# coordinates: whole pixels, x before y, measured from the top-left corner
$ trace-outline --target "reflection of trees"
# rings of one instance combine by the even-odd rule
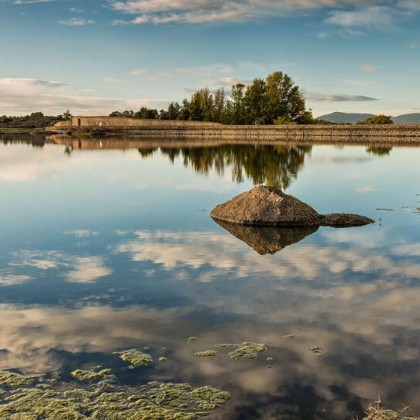
[[[191,166],[196,172],[207,174],[213,169],[222,176],[228,166],[232,168],[232,178],[237,182],[242,182],[246,179],[252,179],[255,184],[264,184],[286,189],[290,184],[304,164],[305,155],[311,152],[313,146],[279,145],[266,145],[262,146],[246,145],[224,145],[212,147],[170,148],[161,148],[162,154],[167,155],[172,163],[179,154],[183,157],[185,166]]]
[[[35,147],[44,147],[46,142],[44,136],[40,136],[32,135],[29,133],[4,133],[0,132],[0,142],[5,145],[10,144],[29,144]]]
[[[368,146],[366,149],[367,152],[378,156],[388,156],[393,148],[394,147],[388,147],[372,146]]]
[[[138,151],[141,156],[145,158],[145,157],[152,156],[156,150],[159,150],[156,148],[139,148]]]

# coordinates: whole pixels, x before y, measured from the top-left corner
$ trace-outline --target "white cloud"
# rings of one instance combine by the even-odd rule
[[[99,279],[103,277],[111,275],[113,271],[109,268],[105,266],[102,257],[91,257],[77,257],[72,263],[72,270],[67,273],[66,277],[69,282],[83,283],[87,283],[94,282]]]
[[[144,69],[140,68],[139,69],[135,69],[130,72],[131,75],[137,75],[135,76],[145,75],[149,72],[148,71]]]
[[[409,11],[420,11],[420,0],[402,0],[398,2],[398,6]]]
[[[367,63],[359,66],[359,70],[360,70],[367,73],[375,73],[381,70],[380,69],[380,68],[372,64]]]
[[[103,257],[97,256],[79,256],[69,255],[56,251],[23,251],[12,254],[12,260],[9,265],[12,267],[29,267],[41,270],[47,270],[60,268],[65,272],[64,276],[69,282],[78,283],[87,283],[94,282],[101,278],[112,274],[113,270],[105,266]],[[10,278],[13,280],[11,276],[7,276],[6,281]]]
[[[339,274],[349,270],[356,272],[366,272],[375,271],[387,276],[397,275],[418,277],[420,264],[409,256],[416,255],[418,248],[407,253],[408,259],[395,261],[387,251],[379,253],[366,253],[366,238],[372,237],[371,232],[362,232],[358,229],[347,230],[330,230],[323,234],[332,242],[341,241],[347,242],[363,240],[362,245],[353,249],[341,249],[337,247],[322,247],[301,244],[287,247],[273,258],[267,256],[262,264],[258,254],[252,249],[247,248],[242,242],[232,236],[207,232],[185,232],[181,234],[174,232],[156,232],[140,231],[136,232],[137,239],[124,241],[115,249],[119,253],[128,253],[135,262],[150,261],[168,270],[188,268],[196,271],[195,278],[201,282],[208,282],[234,271],[236,278],[257,277],[263,272],[279,279],[287,278],[314,281],[327,273]]]
[[[31,276],[25,275],[19,275],[4,273],[5,272],[1,273],[0,274],[0,286],[10,286],[24,283],[29,281],[32,279]]]
[[[363,186],[356,188],[356,191],[360,193],[367,194],[374,192],[378,190],[377,187],[370,185],[366,185],[368,186]]]
[[[95,23],[95,21],[91,19],[77,18],[69,18],[71,19],[63,20],[59,20],[58,23],[62,25],[69,26],[73,26],[78,27],[83,26],[90,25]]]
[[[95,231],[85,230],[75,230],[71,231],[65,231],[64,233],[65,235],[74,236],[78,238],[85,238],[94,237],[99,235],[99,232]]]
[[[102,79],[104,83],[111,84],[127,84],[133,82],[130,80],[113,77],[112,76],[110,77],[105,77]]]
[[[56,0],[17,0],[13,1],[13,4],[18,5],[30,4],[43,3],[55,1]]]
[[[335,11],[331,12],[329,17],[326,19],[326,23],[339,26],[346,28],[359,27],[369,27],[367,28],[376,27],[388,27],[391,25],[393,18],[393,10],[389,7],[374,5],[373,6],[360,8],[355,10]]]
[[[104,114],[108,114],[117,109],[135,109],[144,106],[156,107],[171,101],[164,99],[144,99],[140,98],[132,99],[113,97],[74,95],[74,88],[65,83],[61,82],[27,78],[0,78],[0,115],[20,115],[30,113],[36,111],[41,111],[48,114],[56,115],[60,114],[66,109],[71,109],[72,113],[81,115]]]
[[[115,11],[138,16],[132,20],[132,24],[142,24],[149,23],[156,24],[179,23],[189,23],[194,24],[218,22],[242,22],[275,16],[281,16],[295,12],[313,10],[331,7],[353,6],[358,4],[363,5],[367,1],[333,0],[247,0],[242,1],[234,0],[199,0],[192,2],[188,0],[128,0],[124,1],[113,1],[112,6]],[[367,3],[374,3],[373,0]]]
[[[305,92],[305,96],[308,100],[316,102],[362,102],[373,101],[377,100],[377,98],[361,95],[338,94],[327,94],[311,92]]]

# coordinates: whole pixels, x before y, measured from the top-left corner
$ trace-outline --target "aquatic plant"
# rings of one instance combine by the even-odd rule
[[[99,371],[93,370],[95,369],[87,370],[78,369],[76,370],[71,372],[71,375],[76,378],[82,381],[90,381],[95,380],[102,379],[110,374],[111,370],[112,369],[103,369]]]
[[[257,358],[259,352],[264,352],[267,348],[267,344],[262,344],[250,342],[243,342],[238,348],[229,354],[230,359],[235,361],[245,359],[253,359]]]
[[[141,352],[140,350],[134,349],[124,351],[120,352],[116,352],[113,354],[118,354],[123,361],[127,362],[131,365],[135,367],[141,366],[145,366],[150,364],[154,362],[151,355],[146,353]]]
[[[39,376],[33,375],[22,375],[17,373],[11,372],[0,371],[0,386],[18,387],[27,386],[31,386],[35,381],[39,379]]]
[[[195,352],[194,355],[196,357],[213,357],[217,355],[218,353],[217,351],[213,350],[205,350],[207,351]]]
[[[180,384],[153,382],[137,387],[117,386],[108,381],[90,384],[89,388],[75,388],[69,389],[69,384],[59,383],[54,387],[45,383],[39,384],[32,388],[21,387],[9,392],[4,390],[0,395],[0,418],[11,418],[33,420],[44,418],[73,420],[86,419],[114,419],[121,418],[134,420],[147,419],[196,419],[209,414],[209,412],[225,404],[230,398],[230,394],[221,390],[207,386],[195,388],[188,384]],[[19,375],[19,383],[26,385],[32,383],[34,376],[28,375]],[[91,371],[84,371],[80,369],[79,375]]]

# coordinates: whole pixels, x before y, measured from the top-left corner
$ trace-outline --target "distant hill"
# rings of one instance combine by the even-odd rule
[[[322,120],[338,124],[354,124],[372,117],[376,115],[372,114],[350,113],[334,112],[329,114],[323,115],[317,118],[317,120]]]
[[[359,122],[375,116],[374,114],[353,113],[333,112],[333,113],[322,115],[315,119],[322,120],[338,124],[355,124]],[[413,113],[409,114],[405,114],[395,117],[391,117],[395,124],[420,124],[420,113]]]
[[[413,113],[409,114],[405,114],[395,117],[392,118],[393,122],[397,124],[420,124],[420,113]]]

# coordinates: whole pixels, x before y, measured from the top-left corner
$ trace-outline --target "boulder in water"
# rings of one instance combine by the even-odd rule
[[[312,226],[322,226],[345,227],[366,225],[375,222],[371,219],[358,215],[341,213],[337,214],[321,215],[311,207],[305,203],[290,195],[285,194],[279,188],[264,186],[260,186],[241,194],[226,202],[215,207],[211,212],[211,216],[214,220],[242,225],[257,226],[281,226],[285,227]]]

